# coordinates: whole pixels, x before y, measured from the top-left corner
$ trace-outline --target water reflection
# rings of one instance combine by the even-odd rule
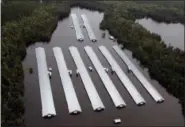
[[[163,23],[159,23],[155,21],[150,18],[144,18],[142,19],[137,19],[136,22],[140,24],[144,27],[151,32],[159,34],[164,42],[168,45],[169,45],[173,46],[182,50],[184,50],[184,25],[179,23],[169,23],[171,24]]]

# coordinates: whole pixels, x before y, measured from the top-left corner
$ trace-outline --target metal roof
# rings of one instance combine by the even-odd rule
[[[104,109],[104,107],[103,103],[100,98],[96,89],[93,82],[92,81],[84,64],[81,57],[79,52],[77,48],[73,46],[72,46],[68,48],[70,49],[69,50],[71,54],[76,65],[76,66],[81,78],[87,93],[92,105],[93,109],[95,110]]]
[[[163,102],[164,100],[164,99],[155,88],[155,87],[152,86],[152,85],[144,76],[137,68],[129,59],[125,53],[116,45],[114,45],[113,48],[114,50],[120,57],[127,66],[128,67],[130,68],[133,73],[145,88],[148,92],[153,98],[156,102]]]
[[[125,102],[124,101],[114,85],[112,81],[108,75],[105,71],[104,67],[103,67],[98,58],[93,50],[90,46],[85,46],[84,48],[88,56],[96,69],[96,70],[100,77],[111,98],[114,103],[115,106],[117,107],[126,106]]]
[[[35,49],[37,62],[38,68],[39,83],[41,96],[42,110],[42,117],[51,117],[56,115],[56,113],[53,99],[52,92],[50,84],[50,82],[48,74],[48,70],[46,60],[45,52],[44,48],[39,47]]]
[[[96,40],[95,34],[94,33],[89,23],[88,19],[85,14],[82,14],[81,16],[83,20],[85,27],[88,33],[89,37],[91,41]]]
[[[75,91],[73,84],[69,75],[69,70],[67,68],[64,57],[62,51],[60,47],[54,47],[53,50],[55,59],[56,59],[57,64],[59,72],[59,73],[61,80],[64,91],[64,92],[66,99],[68,107],[69,112],[70,114],[77,113],[81,112],[82,111],[76,94]]]
[[[80,27],[79,20],[76,14],[71,14],[72,19],[75,30],[76,34],[77,40],[81,40],[80,39],[84,40],[84,36]]]
[[[141,105],[145,103],[146,103],[144,99],[135,87],[127,76],[122,70],[121,68],[110,53],[107,48],[103,46],[99,46],[99,49],[107,60],[109,64],[110,64],[112,68],[115,72],[120,80],[131,96],[137,105]]]

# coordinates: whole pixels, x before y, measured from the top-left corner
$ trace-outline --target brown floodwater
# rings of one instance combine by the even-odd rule
[[[25,116],[24,114],[25,122],[26,126],[160,126],[177,126],[184,125],[184,118],[181,111],[181,106],[178,102],[179,100],[166,91],[156,80],[151,79],[148,73],[147,69],[140,66],[138,61],[132,57],[132,52],[128,50],[125,51],[129,57],[135,64],[139,69],[148,79],[152,83],[165,99],[164,103],[158,104],[156,103],[142,86],[133,74],[131,73],[128,74],[126,66],[113,50],[112,46],[117,44],[109,39],[108,31],[106,31],[106,37],[102,39],[102,34],[104,31],[100,30],[99,26],[103,18],[104,14],[97,11],[90,11],[86,9],[72,8],[70,12],[76,13],[79,17],[82,13],[86,14],[89,20],[95,34],[98,39],[98,42],[94,43],[90,41],[87,34],[86,29],[83,28],[83,33],[85,37],[85,41],[81,43],[77,42],[75,33],[74,29],[71,29],[72,22],[71,17],[66,18],[62,21],[59,21],[56,29],[53,33],[50,43],[45,43],[39,42],[32,45],[27,48],[27,55],[23,62],[24,72],[24,76],[25,92],[24,96],[25,100]],[[129,94],[123,86],[117,76],[109,74],[113,82],[123,98],[127,104],[127,108],[119,109],[115,108],[99,76],[96,71],[89,73],[105,106],[105,110],[101,112],[94,112],[90,103],[89,99],[85,90],[82,82],[80,78],[72,75],[72,80],[82,109],[82,113],[78,115],[71,115],[68,113],[68,109],[57,66],[52,49],[53,47],[58,46],[62,48],[67,65],[68,68],[75,72],[76,71],[76,67],[71,55],[70,54],[68,49],[71,45],[78,47],[82,58],[84,62],[87,67],[92,64],[84,50],[84,46],[88,45],[93,47],[94,50],[101,62],[104,66],[110,68],[110,66],[102,55],[98,49],[98,45],[103,45],[107,47],[118,63],[122,68],[142,95],[146,101],[146,105],[140,107],[135,104],[133,100]],[[43,119],[41,112],[41,102],[39,86],[37,65],[35,51],[35,47],[41,47],[45,48],[47,63],[48,66],[52,67],[52,73],[51,86],[56,110],[57,116],[51,119]],[[121,118],[122,123],[118,125],[113,124],[113,119],[117,117]],[[33,68],[33,74],[29,74],[27,68]],[[81,23],[83,21],[79,18]]]

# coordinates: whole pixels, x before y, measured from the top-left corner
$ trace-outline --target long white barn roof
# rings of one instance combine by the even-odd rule
[[[81,16],[83,20],[85,27],[88,33],[88,35],[91,41],[94,41],[92,40],[96,41],[96,38],[94,33],[87,18],[85,14],[82,14]]]
[[[62,51],[60,47],[54,47],[53,50],[54,54],[57,64],[61,80],[65,95],[68,107],[69,112],[70,114],[74,113],[78,113],[82,111],[76,94],[75,91],[73,84],[69,75],[67,67],[65,61]]]
[[[95,87],[94,84],[91,79],[83,62],[79,52],[77,48],[73,46],[72,46],[68,48],[70,49],[69,50],[71,54],[76,65],[76,66],[81,78],[87,93],[92,105],[92,106],[94,110],[104,109],[104,105],[103,104]]]
[[[80,27],[79,20],[76,14],[71,14],[72,19],[75,30],[76,34],[77,40],[81,40],[80,39],[84,40],[84,36]]]
[[[164,99],[155,88],[155,87],[152,86],[152,85],[144,76],[137,68],[129,59],[126,54],[122,51],[121,50],[117,45],[114,45],[113,48],[114,50],[120,57],[127,66],[128,67],[130,68],[133,73],[141,83],[144,87],[146,89],[156,102],[160,102],[159,103],[164,101]]]
[[[56,114],[54,103],[53,99],[52,92],[50,84],[50,81],[48,76],[48,72],[46,60],[45,52],[44,48],[39,47],[35,49],[37,62],[38,68],[39,83],[41,96],[42,110],[42,117],[48,117],[55,116]]]
[[[121,68],[117,63],[110,53],[107,48],[103,46],[99,46],[99,48],[102,53],[107,60],[109,64],[110,64],[112,68],[115,72],[124,86],[127,90],[137,105],[141,105],[145,103],[146,103],[142,96],[141,95],[135,87],[127,76],[122,70]]]
[[[88,56],[96,69],[96,70],[99,75],[101,79],[104,84],[104,85],[108,92],[113,102],[116,107],[121,107],[126,106],[125,102],[124,101],[114,85],[112,81],[108,75],[105,71],[104,68],[100,62],[98,58],[93,50],[90,46],[85,46],[84,48]]]

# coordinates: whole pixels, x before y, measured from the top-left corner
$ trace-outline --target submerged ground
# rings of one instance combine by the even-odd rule
[[[70,126],[114,126],[113,119],[117,117],[121,118],[123,122],[119,126],[134,126],[167,125],[183,125],[183,116],[182,116],[180,104],[178,104],[178,100],[172,96],[163,88],[159,85],[157,81],[151,79],[148,73],[147,69],[142,68],[138,63],[132,56],[130,51],[125,50],[128,55],[137,66],[145,75],[149,80],[157,89],[162,95],[165,99],[165,102],[161,104],[157,104],[142,86],[133,74],[129,74],[125,65],[113,50],[112,46],[118,43],[109,40],[109,35],[106,31],[106,37],[102,38],[103,31],[99,29],[99,25],[103,18],[103,14],[96,11],[94,12],[84,9],[76,8],[72,8],[71,13],[76,13],[82,23],[80,15],[84,13],[88,18],[99,42],[94,43],[89,40],[88,35],[85,28],[83,31],[85,38],[84,42],[81,43],[77,41],[74,29],[71,29],[72,21],[71,17],[66,18],[62,21],[58,21],[58,25],[51,38],[50,42],[46,44],[39,42],[27,48],[27,55],[23,62],[24,67],[25,83],[25,104],[26,108],[25,115],[25,124],[29,126]],[[94,112],[80,77],[75,77],[76,68],[75,64],[70,54],[68,49],[70,46],[74,46],[78,47],[81,56],[83,60],[86,67],[93,66],[91,62],[86,54],[83,47],[88,45],[92,47],[99,58],[102,64],[106,67],[111,68],[107,62],[98,49],[98,46],[103,45],[107,47],[118,62],[124,71],[129,77],[138,90],[140,91],[142,96],[146,99],[146,105],[140,107],[136,105],[131,97],[119,80],[116,75],[112,75],[109,73],[111,79],[125,101],[127,105],[127,107],[123,109],[116,109],[111,100],[99,76],[96,71],[89,73],[105,106],[105,110],[102,112]],[[35,51],[35,47],[41,47],[45,48],[48,66],[53,68],[52,74],[51,84],[57,115],[56,117],[49,120],[46,120],[41,117],[41,104],[39,87],[38,80],[38,75]],[[60,47],[63,51],[65,59],[67,63],[67,67],[73,71],[72,79],[80,104],[82,108],[82,113],[76,116],[70,115],[69,114],[66,101],[57,66],[52,49],[52,48],[56,46]],[[31,75],[26,69],[32,67],[34,71]]]
[[[2,11],[2,125],[20,125],[24,123],[24,107],[23,103],[24,87],[23,82],[24,80],[21,62],[26,56],[26,46],[39,41],[51,42],[49,40],[52,33],[56,26],[58,19],[62,19],[70,14],[70,6],[79,5],[79,6],[93,9],[97,9],[105,12],[105,18],[101,24],[101,28],[107,29],[117,38],[119,43],[123,44],[132,51],[135,57],[140,60],[142,65],[149,68],[149,71],[153,78],[157,79],[170,93],[179,99],[183,106],[184,90],[184,76],[183,78],[184,70],[184,53],[178,49],[173,49],[173,47],[167,47],[164,42],[160,43],[160,37],[156,35],[151,35],[144,29],[139,26],[134,24],[135,19],[147,16],[151,17],[159,21],[172,22],[184,22],[183,10],[184,4],[177,2],[168,2],[150,3],[144,2],[144,4],[140,2],[139,3],[131,2],[101,2],[97,4],[97,2],[84,2],[80,3],[76,2],[55,4],[38,4],[38,2],[28,2],[3,2]],[[56,42],[66,45],[76,42],[75,39],[64,43],[62,39],[61,42]],[[60,21],[57,28],[52,37],[51,44],[56,44],[53,37],[60,26]],[[62,33],[57,36],[63,34],[69,38],[69,34]],[[112,45],[112,43],[107,43],[102,42],[101,44]],[[47,48],[47,44],[38,43],[37,45],[45,45]],[[29,55],[29,51],[31,47],[29,47],[27,51],[28,55],[26,59]],[[46,53],[52,54],[52,50],[50,50]],[[177,99],[173,104],[178,105]],[[96,29],[97,29],[100,22],[98,22]],[[169,103],[173,102],[172,97]],[[173,112],[177,113],[178,108]],[[174,110],[169,110],[168,113],[172,112]],[[177,117],[181,121],[181,116]],[[154,13],[156,9],[158,10],[157,13]],[[158,89],[164,91],[161,87]],[[173,122],[179,124],[182,122]],[[37,72],[33,69],[34,74]],[[92,14],[92,16],[92,22],[94,19]],[[122,6],[126,7],[123,10]],[[115,25],[111,27],[113,23]],[[119,20],[114,20],[119,18]],[[176,107],[171,105],[169,106]]]

